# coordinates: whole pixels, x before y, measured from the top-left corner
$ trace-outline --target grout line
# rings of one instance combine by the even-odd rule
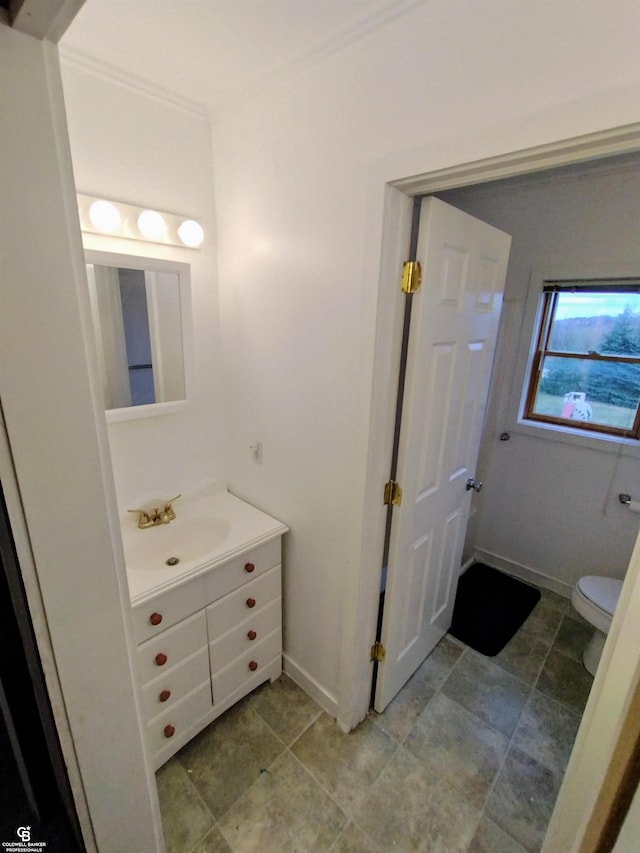
[[[284,754],[289,751],[286,746],[266,767],[261,769],[258,775],[242,793],[220,816],[216,823],[221,835],[232,850],[236,850],[234,846],[224,833],[220,825],[220,820],[227,816],[231,810],[237,806],[260,781],[264,772],[270,772],[277,761],[281,759]]]
[[[234,846],[229,838],[225,835],[220,826],[219,821],[227,815],[248,793],[261,778],[262,771],[226,810],[216,819],[200,795],[198,790],[194,783],[189,780],[202,802],[206,810],[213,820],[215,826],[224,840],[232,850],[235,850]],[[250,694],[246,703],[246,708],[260,720],[269,730],[282,746],[283,748],[268,766],[264,769],[268,772],[283,755],[288,752],[292,755],[289,746],[277,732],[271,727],[266,719],[262,716],[249,698]],[[322,709],[318,706],[318,711],[314,715],[313,719],[305,726],[301,733],[294,738],[292,744],[296,742],[316,721],[323,713]],[[198,845],[211,830],[211,827],[203,838],[198,841]],[[192,849],[191,853],[197,847],[197,843]],[[187,773],[187,768],[182,765]]]
[[[293,758],[300,766],[313,780],[348,820],[341,832],[345,830],[349,822],[353,823],[354,825],[368,840],[373,841],[367,832],[362,828],[354,817],[350,810],[345,806],[339,802],[336,796],[336,792],[328,789],[319,777],[317,777],[313,770],[309,767],[290,749],[288,750]],[[387,770],[391,762],[401,747],[392,737],[391,739],[395,744],[395,748],[387,761],[380,770],[375,780],[371,783],[364,781],[363,788],[370,789],[381,779]],[[376,843],[376,849],[380,850],[379,846]],[[343,737],[349,737],[351,734],[347,734]],[[334,844],[338,839],[334,839]]]
[[[524,686],[528,692],[511,735],[506,735],[456,700],[444,693],[443,689],[463,660],[469,660],[474,657],[493,663],[491,659],[477,653],[455,639],[446,635],[451,643],[462,649],[438,687],[434,687],[424,678],[418,678],[427,688],[433,691],[432,695],[424,705],[407,733],[401,740],[383,727],[384,714],[370,714],[371,723],[387,738],[394,748],[371,784],[357,775],[356,771],[351,771],[359,784],[351,788],[360,789],[368,796],[379,781],[384,779],[394,758],[399,754],[411,732],[438,693],[457,704],[466,715],[470,715],[489,729],[507,740],[506,750],[479,809],[473,837],[483,819],[492,820],[487,814],[487,807],[513,748],[515,739],[524,713],[530,706],[535,693],[581,719],[583,713],[547,695],[537,688],[538,681],[551,653],[567,614],[560,611],[560,619],[532,684],[527,683],[496,663],[500,670]],[[270,772],[277,762],[284,759],[287,754],[313,783],[325,794],[345,818],[345,823],[332,842],[330,849],[334,851],[351,824],[359,832],[379,851],[379,846],[359,824],[352,814],[352,809],[348,802],[345,806],[337,800],[338,791],[329,791],[309,766],[293,752],[293,748],[310,728],[315,725],[325,712],[318,706],[314,714],[289,744],[272,727],[250,700],[246,705],[282,746],[281,750],[265,769]],[[186,774],[191,788],[213,822],[204,835],[186,853],[193,852],[215,828],[232,850],[237,849],[221,830],[220,823],[249,793],[262,777],[261,772],[231,805],[216,819],[208,807],[197,786],[191,779],[187,768],[178,757],[179,753],[174,757]],[[501,825],[496,823],[500,830],[516,843],[521,844]],[[556,649],[558,653],[571,660],[576,660]],[[543,762],[539,762],[543,767],[552,772]]]
[[[353,819],[349,817],[344,827],[333,842],[328,850],[328,853],[337,849],[337,845],[345,834],[350,826],[352,826],[363,835],[369,844],[377,851],[381,849],[377,844]]]
[[[282,744],[284,748],[288,748],[299,740],[302,736],[319,718],[322,715],[323,711],[320,707],[317,712],[309,723],[305,724],[304,728],[297,734],[296,734],[290,744],[285,740],[282,735],[278,733],[260,713],[257,709],[251,708],[259,718],[268,728],[270,731]]]
[[[290,744],[286,744],[287,748],[290,748],[301,739],[304,734],[318,721],[324,712],[323,709],[318,706],[318,712],[314,716],[312,720],[301,730],[299,734],[294,737]]]
[[[499,778],[502,773],[512,749],[515,748],[513,742],[518,731],[524,712],[530,705],[535,692],[550,701],[555,702],[561,709],[571,711],[582,719],[582,714],[567,706],[563,703],[549,697],[537,688],[537,683],[551,653],[555,642],[560,632],[561,627],[567,614],[561,612],[561,617],[556,628],[551,642],[536,675],[535,679],[529,690],[526,702],[524,704],[502,760],[489,789],[482,808],[481,817],[491,820],[486,810],[488,802],[493,794]],[[504,833],[516,843],[520,844],[505,827],[495,823]],[[539,764],[555,776],[554,771],[534,757]],[[566,766],[562,774],[562,779],[566,770]],[[564,653],[557,651],[560,655]]]
[[[206,836],[218,824],[215,818],[201,794],[198,787],[192,779],[191,774],[187,767],[183,764],[179,757],[179,752],[173,756],[163,766],[174,760],[185,773],[191,789],[195,794],[196,798],[200,803],[213,822],[213,826],[208,828],[204,835],[185,853],[191,853]]]

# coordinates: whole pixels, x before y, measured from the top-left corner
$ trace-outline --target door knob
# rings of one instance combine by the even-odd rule
[[[466,483],[466,490],[468,491],[472,489],[479,493],[483,486],[483,482],[476,482],[474,478],[469,478]]]

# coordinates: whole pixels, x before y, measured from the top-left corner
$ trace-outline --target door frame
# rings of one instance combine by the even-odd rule
[[[403,316],[403,297],[399,285],[400,270],[409,246],[413,205],[416,196],[544,171],[554,168],[640,150],[640,123],[627,125],[431,171],[385,182],[378,263],[375,345],[370,403],[361,538],[360,562],[345,585],[338,713],[338,724],[345,732],[353,729],[368,714],[372,672],[370,653],[376,630],[386,513],[382,500],[382,487],[388,478],[395,421],[395,402]],[[601,697],[597,679],[588,704],[594,706],[608,697]],[[640,593],[640,571],[627,573],[637,584]],[[637,651],[637,664],[640,669],[640,647]],[[620,621],[625,617],[621,606]]]

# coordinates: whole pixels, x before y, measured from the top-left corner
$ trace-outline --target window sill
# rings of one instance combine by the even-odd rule
[[[624,456],[640,457],[640,441],[632,438],[624,438],[603,433],[588,434],[578,429],[528,420],[519,419],[510,430],[513,434],[520,434],[535,438],[554,441],[606,453],[613,453]]]

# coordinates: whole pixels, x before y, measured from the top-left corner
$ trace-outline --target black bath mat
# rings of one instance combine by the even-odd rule
[[[459,581],[450,633],[455,637],[485,656],[494,656],[499,653],[525,621],[539,600],[541,594],[537,589],[482,563],[474,563],[462,576]]]

